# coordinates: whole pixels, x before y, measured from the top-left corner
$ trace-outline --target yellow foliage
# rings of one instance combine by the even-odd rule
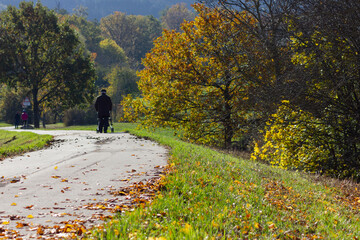
[[[131,121],[139,120],[146,126],[168,126],[182,130],[184,137],[191,141],[209,144],[222,142],[227,135],[231,134],[231,139],[241,136],[245,130],[241,128],[249,115],[249,90],[257,84],[252,80],[257,78],[259,82],[272,81],[272,77],[268,72],[267,63],[255,66],[249,62],[256,58],[262,59],[261,46],[254,36],[249,32],[245,26],[239,32],[239,23],[228,21],[225,15],[218,9],[211,9],[196,3],[193,8],[200,14],[194,21],[183,23],[182,28],[183,32],[164,31],[162,36],[154,42],[154,47],[142,62],[145,68],[138,73],[140,77],[138,86],[142,94],[142,98],[133,99],[128,96],[123,102],[125,119]],[[234,13],[238,19],[242,19],[249,24],[255,24],[256,20],[244,13]]]
[[[327,129],[320,124],[318,124],[318,120],[309,113],[303,111],[297,108],[291,108],[289,101],[283,101],[283,105],[280,106],[276,114],[274,114],[272,119],[267,126],[263,141],[265,143],[260,147],[259,142],[255,143],[254,151],[250,159],[265,161],[282,168],[289,169],[299,169],[312,172],[322,172],[322,164],[328,159],[329,153],[328,148],[324,146],[320,136],[326,135]]]

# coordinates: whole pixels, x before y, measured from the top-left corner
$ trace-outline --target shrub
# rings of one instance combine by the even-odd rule
[[[335,127],[326,124],[322,119],[316,118],[311,114],[302,110],[297,107],[291,106],[288,101],[283,101],[283,105],[280,106],[276,114],[272,115],[272,119],[268,122],[264,132],[264,138],[262,143],[256,141],[254,151],[251,159],[264,161],[276,166],[287,169],[293,169],[328,175],[342,178],[347,177],[351,177],[359,179],[358,172],[359,168],[358,164],[347,161],[347,157],[342,154],[342,146],[338,143],[339,133]]]
[[[79,125],[83,125],[96,124],[97,122],[96,111],[90,107],[89,107],[85,109],[77,108],[73,108],[65,111],[63,120],[65,125],[66,126]]]

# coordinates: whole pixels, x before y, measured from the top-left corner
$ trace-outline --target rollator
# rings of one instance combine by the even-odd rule
[[[98,118],[98,122],[96,132],[99,133],[103,133],[101,132],[107,133],[107,130],[109,126],[110,128],[112,133],[114,133],[113,123],[112,122],[112,118],[110,117],[104,117],[102,118]]]

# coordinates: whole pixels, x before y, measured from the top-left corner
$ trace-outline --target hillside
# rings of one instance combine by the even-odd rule
[[[100,19],[103,17],[113,13],[114,11],[118,11],[125,12],[128,14],[141,15],[152,15],[156,17],[159,17],[161,11],[175,4],[182,2],[186,3],[188,7],[196,0],[71,0],[73,1],[65,0],[41,0],[42,4],[52,9],[59,7],[66,10],[70,13],[72,13],[74,8],[78,8],[80,6],[84,6],[88,8],[89,19]],[[17,6],[23,0],[0,0],[0,10],[5,9],[7,5],[13,5]]]

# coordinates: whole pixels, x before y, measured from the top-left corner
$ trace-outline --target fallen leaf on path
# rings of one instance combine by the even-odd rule
[[[43,227],[39,226],[37,230],[37,234],[39,235],[43,235],[44,233],[44,231]]]
[[[19,222],[18,222],[16,226],[16,228],[23,228],[24,226],[24,224],[23,224]]]

